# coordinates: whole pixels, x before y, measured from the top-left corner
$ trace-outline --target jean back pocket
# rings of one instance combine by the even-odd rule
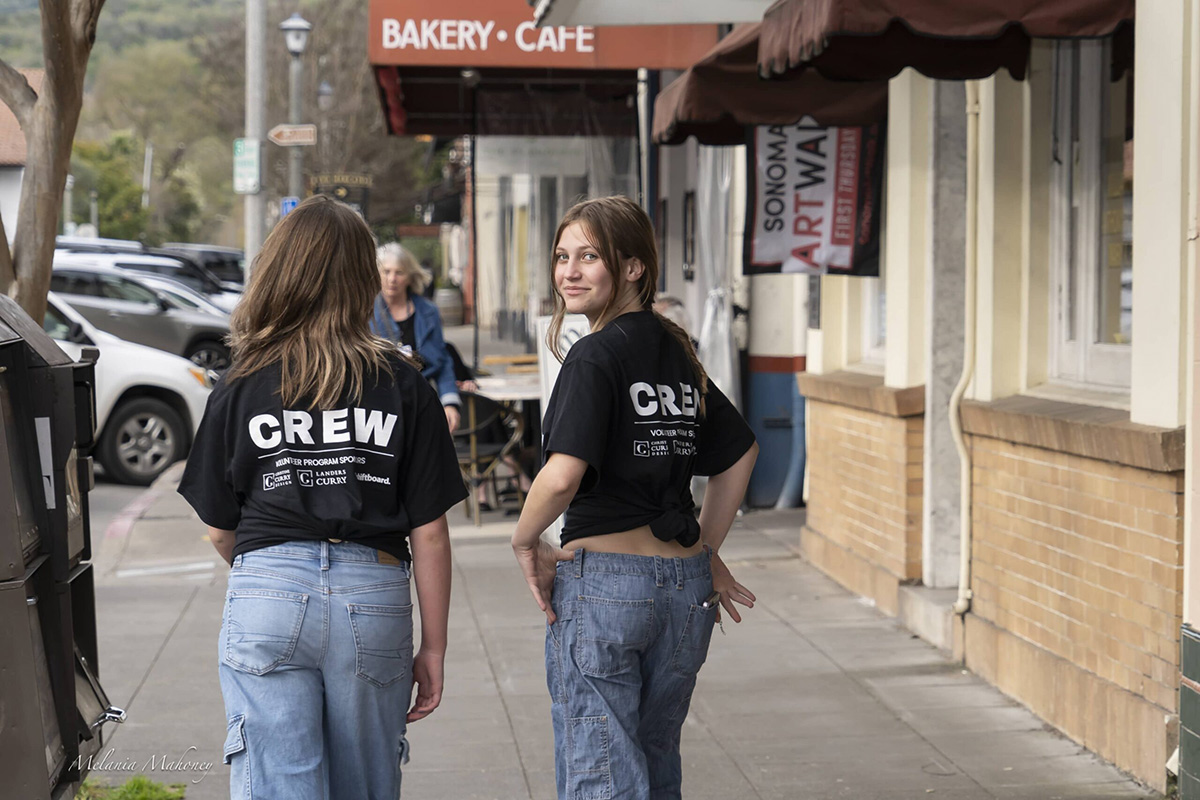
[[[240,671],[258,675],[265,674],[291,659],[299,637],[308,599],[307,594],[266,590],[230,590],[227,595],[223,657],[226,664]]]
[[[371,684],[381,688],[392,685],[411,672],[413,640],[412,605],[395,606],[381,605],[347,604],[356,648],[356,675]]]
[[[640,652],[649,644],[652,637],[654,614],[653,599],[635,600],[621,600],[584,596],[579,599],[577,621],[579,631],[575,649],[576,662],[583,673],[596,677],[609,677],[637,667]]]

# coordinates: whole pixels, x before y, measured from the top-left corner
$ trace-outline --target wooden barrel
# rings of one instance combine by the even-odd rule
[[[463,308],[461,291],[456,288],[440,288],[435,290],[434,297],[434,302],[439,310],[444,326],[458,326],[463,324]]]

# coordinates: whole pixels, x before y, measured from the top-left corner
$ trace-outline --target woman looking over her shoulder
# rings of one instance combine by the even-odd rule
[[[378,247],[377,254],[381,289],[375,300],[371,320],[371,330],[377,335],[394,342],[417,360],[425,378],[434,383],[441,401],[450,432],[456,430],[459,424],[461,403],[455,380],[454,366],[445,344],[440,314],[436,306],[422,294],[432,279],[430,273],[419,264],[411,252],[396,241]]]
[[[218,648],[219,674],[228,725],[223,758],[231,767],[231,796],[341,799],[396,798],[400,789],[400,764],[407,760],[406,725],[430,714],[441,702],[451,571],[446,511],[465,496],[453,445],[436,395],[420,374],[390,343],[371,334],[368,323],[379,282],[372,232],[352,208],[317,195],[300,204],[279,223],[263,245],[244,297],[232,315],[232,364],[210,395],[179,489],[209,528],[209,537],[231,568]],[[414,657],[410,579],[415,579],[421,614],[421,642]]]
[[[719,609],[713,591],[732,619],[741,621],[734,602],[751,607],[755,597],[733,578],[718,554],[744,494],[758,450],[752,432],[730,402],[709,381],[684,331],[652,310],[659,271],[653,228],[644,211],[626,197],[608,197],[581,202],[566,212],[555,237],[552,274],[556,308],[548,340],[554,348],[565,313],[586,314],[592,332],[575,343],[564,361],[543,421],[545,464],[533,484],[513,538],[513,548],[535,600],[547,616],[546,663],[556,747],[558,797],[680,798],[681,789],[680,732]],[[698,522],[690,492],[691,477],[711,475]],[[561,550],[540,537],[565,510]]]

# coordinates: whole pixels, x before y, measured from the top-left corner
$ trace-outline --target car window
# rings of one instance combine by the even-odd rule
[[[102,296],[107,298],[154,305],[158,302],[156,295],[151,291],[126,279],[109,276],[103,276],[101,283]]]
[[[69,271],[56,271],[52,273],[51,284],[51,290],[65,294],[89,296],[99,296],[99,288],[94,274]]]
[[[43,325],[43,329],[51,338],[64,341],[68,340],[71,325],[69,321],[56,309],[52,305],[48,305],[44,318]]]
[[[194,310],[200,309],[200,305],[184,295],[178,293],[169,289],[161,289],[160,291],[179,307]]]
[[[139,263],[117,264],[118,268],[130,269],[138,271],[156,273],[168,277],[194,289],[205,291],[203,282],[186,272],[182,264],[175,262],[147,264]]]

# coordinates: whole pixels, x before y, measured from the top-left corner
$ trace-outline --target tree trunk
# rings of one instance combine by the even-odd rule
[[[71,149],[81,109],[85,71],[95,37],[96,23],[104,0],[41,0],[43,53],[46,70],[41,90],[30,104],[28,85],[19,86],[20,76],[0,61],[3,97],[21,122],[27,145],[26,161],[20,196],[17,226],[9,259],[0,255],[0,290],[8,294],[38,323],[45,316],[55,243]],[[7,242],[0,240],[0,249],[7,250]]]

